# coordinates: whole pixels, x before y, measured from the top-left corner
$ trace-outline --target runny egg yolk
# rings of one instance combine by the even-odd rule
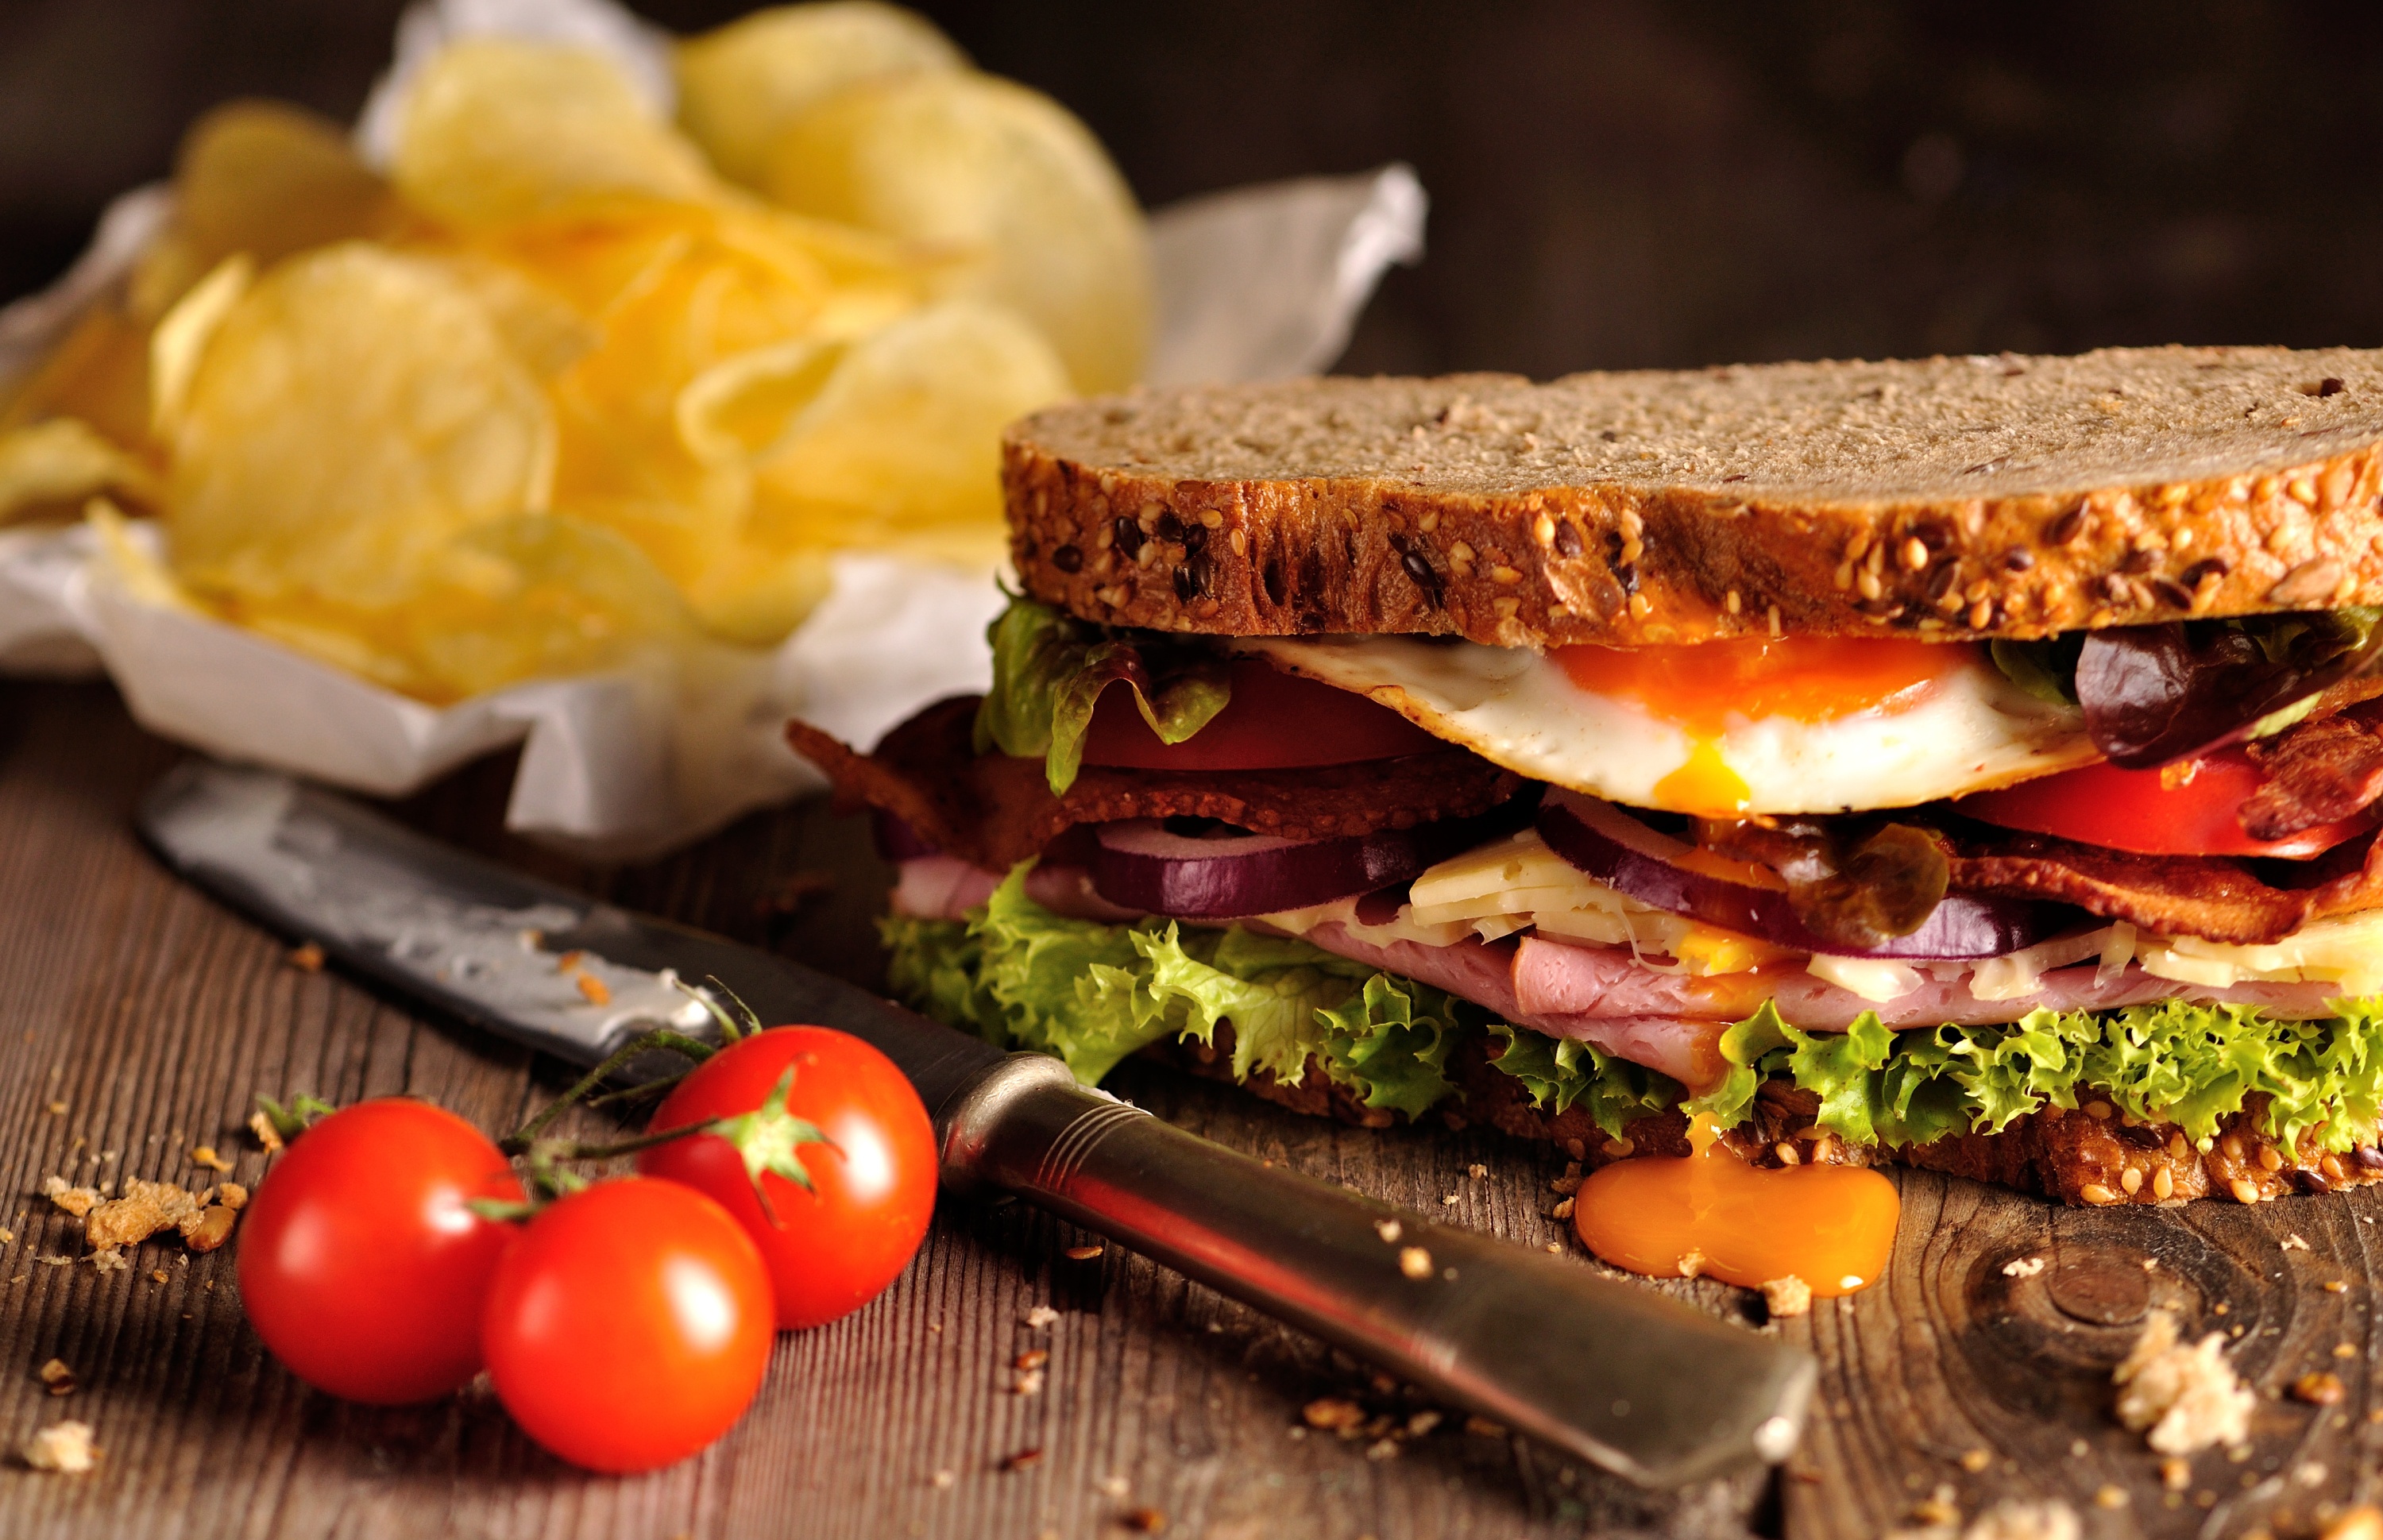
[[[1750,806],[1751,788],[1722,757],[1721,742],[1732,720],[1779,719],[1815,724],[1874,709],[1899,710],[1916,704],[1945,676],[1975,661],[1975,644],[1928,644],[1906,638],[1806,637],[1741,639],[1624,649],[1587,645],[1558,648],[1552,655],[1574,684],[1587,693],[1633,700],[1652,716],[1681,727],[1691,742],[1687,761],[1656,784],[1655,795],[1663,808],[1711,817],[1741,812]]]
[[[1589,1174],[1575,1194],[1574,1226],[1581,1240],[1601,1260],[1651,1276],[1708,1275],[1749,1288],[1793,1275],[1817,1297],[1834,1297],[1867,1287],[1883,1275],[1900,1210],[1895,1185],[1877,1172],[1855,1166],[1815,1165],[1761,1169],[1713,1150],[1719,1131],[1700,1114],[1690,1125],[1691,1155],[1685,1157],[1636,1157],[1616,1162]]]

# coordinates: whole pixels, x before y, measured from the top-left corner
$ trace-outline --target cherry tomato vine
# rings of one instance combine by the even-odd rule
[[[768,1028],[717,979],[705,991],[680,985],[713,1016],[719,1042],[663,1028],[629,1040],[499,1142],[425,1102],[384,1097],[338,1110],[312,1096],[258,1105],[289,1145],[260,1189],[241,1245],[241,1279],[251,1319],[268,1347],[310,1385],[350,1398],[395,1404],[452,1391],[486,1363],[500,1399],[535,1440],[571,1461],[607,1472],[648,1469],[692,1454],[733,1424],[759,1386],[774,1326],[805,1328],[835,1319],[880,1294],[919,1249],[933,1202],[937,1150],[924,1108],[893,1063],[858,1038],[819,1026]],[[614,1105],[662,1095],[646,1133],[590,1141],[549,1132],[571,1107]],[[692,1061],[688,1070],[634,1087],[605,1089],[643,1058],[667,1052]],[[591,1177],[576,1166],[633,1156],[639,1175]]]

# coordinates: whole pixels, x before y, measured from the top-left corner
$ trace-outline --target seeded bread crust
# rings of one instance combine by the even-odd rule
[[[1579,375],[1539,386],[1513,376],[1342,378],[1134,392],[1057,407],[1015,424],[1005,443],[1005,483],[1016,559],[1026,592],[1089,621],[1212,634],[1438,634],[1501,646],[1647,645],[1779,633],[2021,637],[2191,617],[2383,603],[2383,351],[2163,347],[2056,358],[2010,355]]]
[[[1747,1122],[1721,1136],[1724,1150],[1754,1165],[1900,1164],[2044,1195],[2075,1206],[2170,1205],[2210,1198],[2249,1204],[2298,1193],[2320,1194],[2383,1182],[2383,1150],[2369,1142],[2338,1154],[2325,1152],[2312,1134],[2289,1146],[2261,1131],[2266,1099],[2254,1093],[2242,1109],[2226,1117],[2205,1151],[2168,1123],[2132,1124],[2098,1098],[2071,1112],[2049,1105],[2018,1116],[1997,1133],[1955,1135],[1927,1145],[1890,1151],[1855,1147],[1813,1127],[1820,1104],[1813,1093],[1773,1085],[1759,1090]],[[1689,1154],[1686,1119],[1677,1111],[1648,1115],[1627,1125],[1624,1142],[1608,1139],[1580,1104],[1557,1113],[1534,1105],[1519,1081],[1494,1069],[1478,1037],[1467,1037],[1444,1068],[1458,1091],[1425,1115],[1453,1129],[1482,1123],[1517,1139],[1556,1142],[1587,1169],[1635,1156]],[[1298,1112],[1378,1129],[1403,1121],[1401,1114],[1366,1106],[1311,1057],[1296,1085],[1260,1069],[1240,1083],[1247,1091]],[[1231,1027],[1226,1023],[1209,1044],[1189,1040],[1154,1044],[1143,1054],[1206,1078],[1233,1083]]]

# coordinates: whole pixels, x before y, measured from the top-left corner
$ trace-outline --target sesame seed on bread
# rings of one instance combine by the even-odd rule
[[[2023,636],[2184,618],[2383,603],[2383,351],[2169,347],[2048,357],[2005,355],[1576,375],[1542,385],[1505,375],[1326,379],[1137,391],[1056,407],[1015,424],[1005,441],[1005,482],[1017,564],[1028,593],[1093,622],[1219,634],[1437,633],[1504,646],[1667,644],[1764,633]]]

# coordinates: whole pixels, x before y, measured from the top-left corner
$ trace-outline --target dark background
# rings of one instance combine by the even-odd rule
[[[1427,261],[1390,278],[1343,363],[1362,371],[1503,367],[1542,376],[1576,368],[2184,341],[2377,345],[2383,322],[2383,5],[2294,0],[2125,0],[2101,5],[1894,5],[1883,0],[1620,0],[1608,4],[1224,0],[1194,6],[1084,0],[957,0],[924,6],[985,67],[1050,91],[1091,122],[1148,203],[1252,180],[1411,160],[1435,198]],[[166,171],[179,128],[214,101],[265,92],[350,116],[387,55],[397,0],[0,0],[0,294],[37,288],[73,256],[108,194]],[[638,8],[663,24],[694,31],[747,8],[730,0],[646,0]]]

